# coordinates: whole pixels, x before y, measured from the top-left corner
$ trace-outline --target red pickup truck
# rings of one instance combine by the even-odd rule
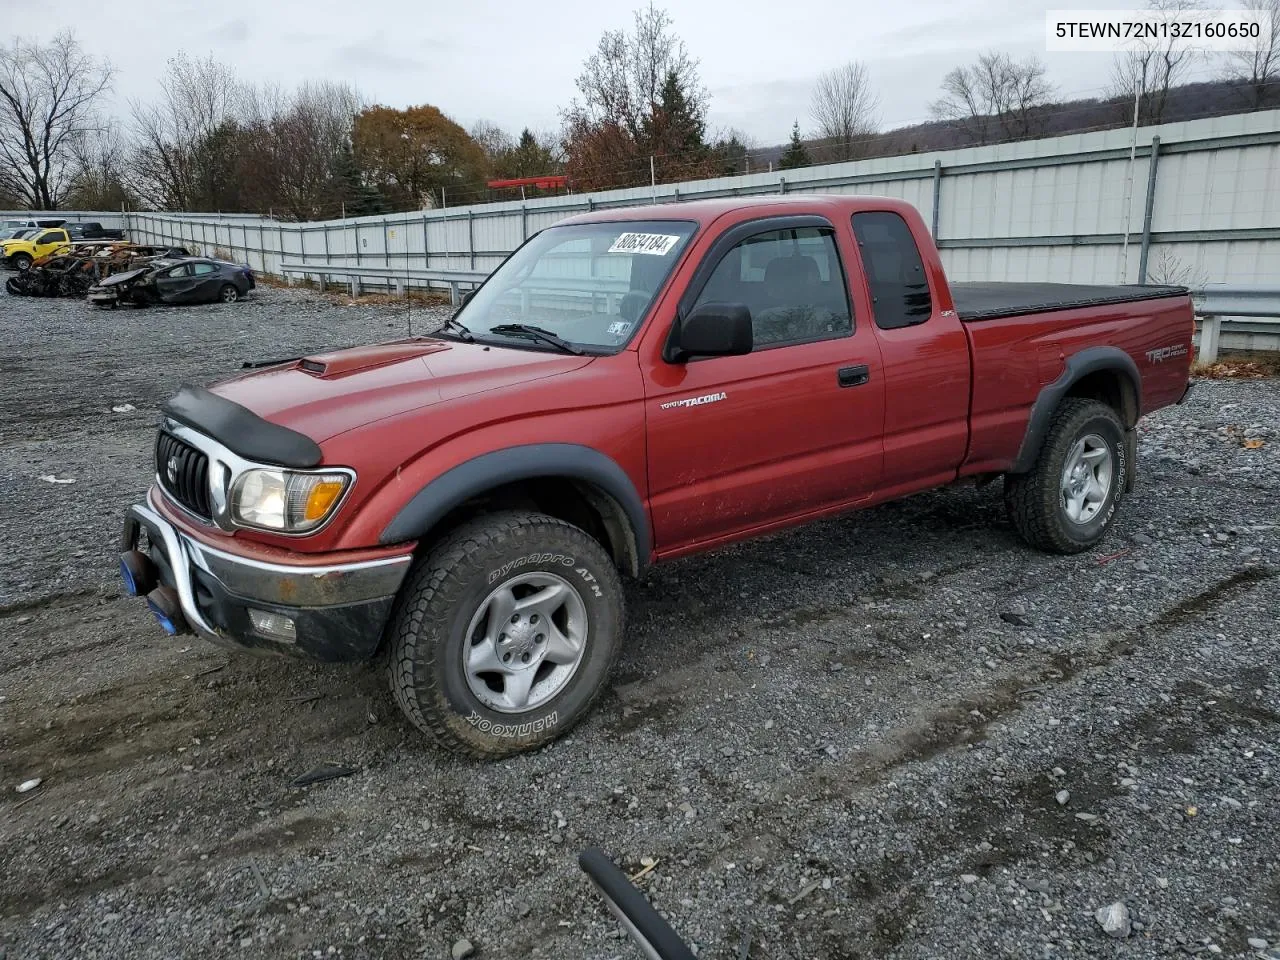
[[[1135,424],[1144,413],[1181,400],[1188,389],[1194,311],[1184,288],[1010,283],[949,284],[919,213],[902,201],[867,197],[783,196],[600,211],[566,220],[525,241],[434,335],[290,360],[207,388],[185,387],[167,403],[156,444],[156,478],[145,502],[127,512],[121,566],[127,590],[146,601],[168,632],[192,631],[218,643],[340,661],[385,657],[393,695],[413,723],[448,748],[491,757],[535,747],[570,729],[600,693],[624,637],[620,575],[641,576],[649,565],[970,478],[983,482],[1002,476],[1008,515],[1030,545],[1064,554],[1087,549],[1102,539],[1135,475]]]

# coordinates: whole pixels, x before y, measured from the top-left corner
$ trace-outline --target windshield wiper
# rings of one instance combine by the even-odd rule
[[[505,323],[491,327],[489,332],[494,333],[520,336],[522,335],[551,344],[561,350],[576,355],[582,355],[583,351],[580,347],[543,328],[522,323]]]
[[[452,330],[458,338],[464,342],[469,343],[474,342],[474,337],[469,328],[453,317],[450,317],[445,320],[442,330]]]

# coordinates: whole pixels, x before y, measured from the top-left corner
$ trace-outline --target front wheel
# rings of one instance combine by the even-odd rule
[[[1004,494],[1007,513],[1021,536],[1031,545],[1047,551],[1069,554],[1089,549],[1102,539],[1110,525],[1127,484],[1130,469],[1123,425],[1113,408],[1096,401],[1082,398],[1068,398],[1058,407],[1035,465],[1027,473],[1006,476]]]
[[[402,590],[388,641],[388,669],[392,693],[409,720],[447,749],[489,759],[537,748],[569,731],[588,711],[602,689],[620,649],[624,615],[621,582],[607,551],[586,532],[559,519],[536,513],[506,512],[483,515],[459,527],[416,564]]]
[[[11,258],[11,262],[15,269],[20,272],[24,272],[28,270],[33,262],[33,258],[29,255],[24,253],[17,253]]]

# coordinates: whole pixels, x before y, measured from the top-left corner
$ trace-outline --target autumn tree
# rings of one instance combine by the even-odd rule
[[[812,162],[801,135],[798,120],[793,125],[793,130],[787,148],[782,155],[779,165],[783,169],[794,169],[809,166]]]
[[[447,204],[451,194],[460,200],[483,189],[486,165],[484,152],[468,132],[432,105],[421,105],[402,110],[380,105],[365,109],[355,119],[352,140],[356,160],[370,180],[394,206],[400,209]]]
[[[1241,0],[1244,10],[1269,17],[1269,28],[1265,27],[1259,49],[1233,51],[1226,53],[1223,78],[1237,85],[1251,109],[1259,109],[1268,104],[1280,100],[1280,0]]]
[[[75,153],[85,139],[105,127],[97,112],[102,98],[110,86],[113,74],[110,64],[85,54],[71,31],[60,32],[47,44],[15,37],[7,47],[0,47],[0,190],[16,198],[23,207],[48,210],[58,209],[73,181]]]
[[[866,155],[869,139],[877,131],[879,100],[871,86],[869,75],[864,64],[855,61],[820,74],[811,96],[810,115],[814,123],[818,142],[814,147],[824,161],[850,160]]]
[[[936,119],[949,121],[973,143],[984,144],[999,140],[1025,139],[1039,135],[1044,129],[1046,110],[1055,89],[1046,78],[1045,64],[1033,55],[1019,62],[1005,53],[991,51],[981,55],[975,64],[954,68],[946,75],[942,83],[943,96],[929,108]]]
[[[635,12],[632,30],[606,31],[576,81],[579,95],[562,114],[567,172],[581,188],[598,189],[649,182],[651,156],[663,169],[664,178],[709,175],[715,163],[705,142],[705,120],[709,97],[697,73],[697,61],[690,56],[683,41],[674,32],[671,16],[651,3],[646,9]]]
[[[1195,50],[1178,42],[1174,36],[1163,39],[1145,39],[1137,42],[1134,49],[1117,54],[1112,70],[1111,95],[1119,101],[1120,110],[1126,118],[1131,116],[1136,101],[1138,109],[1138,122],[1144,124],[1158,124],[1162,121],[1171,88],[1179,84],[1193,64],[1197,55]],[[1146,8],[1173,22],[1181,12],[1200,9],[1200,0],[1148,0]]]

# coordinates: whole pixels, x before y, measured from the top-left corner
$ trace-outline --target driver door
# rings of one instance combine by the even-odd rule
[[[189,264],[193,281],[189,297],[193,300],[202,302],[215,300],[222,285],[223,281],[219,267],[211,263],[198,262]]]
[[[731,227],[712,246],[705,257],[717,265],[707,274],[700,265],[688,292],[694,299],[685,308],[704,302],[743,303],[751,310],[754,346],[751,354],[666,363],[659,349],[674,317],[663,323],[657,350],[647,353],[646,399],[650,497],[658,553],[681,553],[869,497],[880,480],[883,456],[884,389],[878,342],[869,322],[853,322],[846,269],[851,241],[822,217],[768,218]],[[707,278],[697,291],[699,274]]]
[[[191,270],[192,265],[184,263],[164,271],[156,278],[155,282],[158,294],[163,301],[173,303],[187,302],[196,283]]]

